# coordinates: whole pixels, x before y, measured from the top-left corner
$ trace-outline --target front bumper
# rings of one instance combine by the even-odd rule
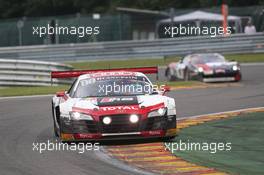
[[[219,73],[215,73],[208,75],[203,74],[202,76],[203,78],[203,82],[225,82],[236,81],[240,81],[241,77],[241,75],[240,71],[229,71],[231,72]]]
[[[102,120],[98,121],[99,122],[94,121],[80,120],[82,121],[62,120],[61,125],[61,139],[65,141],[69,141],[70,140],[74,141],[83,140],[111,140],[115,139],[119,140],[126,139],[135,139],[144,138],[151,137],[149,138],[159,137],[176,136],[176,116],[174,115],[170,116],[154,117],[139,120],[139,122],[135,124],[130,123],[128,119],[127,115],[116,115],[112,116],[113,122],[108,125],[103,124]]]

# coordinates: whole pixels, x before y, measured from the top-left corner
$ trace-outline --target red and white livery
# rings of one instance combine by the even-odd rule
[[[176,136],[176,109],[174,99],[163,95],[169,89],[164,86],[160,89],[155,89],[149,78],[143,73],[157,73],[157,67],[148,67],[146,68],[136,68],[108,70],[78,71],[52,72],[51,78],[62,78],[77,77],[68,91],[62,92],[58,92],[52,99],[52,106],[54,126],[54,134],[64,141],[91,140],[128,139],[146,138],[151,137],[170,138]]]

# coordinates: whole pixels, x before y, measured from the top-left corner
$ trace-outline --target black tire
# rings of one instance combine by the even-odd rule
[[[167,77],[168,82],[169,81],[173,81],[173,79],[170,73],[169,73]]]
[[[166,142],[172,142],[175,138],[177,135],[173,135],[175,136],[168,136],[163,138],[163,141]]]
[[[185,81],[189,81],[190,79],[190,73],[187,67],[184,72],[184,79]]]
[[[203,75],[198,75],[198,76],[197,80],[201,82],[204,82],[204,78]]]
[[[169,71],[169,67],[167,67],[165,71],[165,75],[167,78]]]
[[[53,121],[54,127],[54,135],[57,137],[59,137],[59,135],[57,127],[55,123],[55,121]]]
[[[53,121],[54,135],[57,137],[59,137],[59,131],[56,125],[55,121],[55,117],[58,117],[56,116],[57,114],[58,113],[56,107],[54,111],[54,106],[52,102],[52,111]],[[55,114],[54,112],[55,110]]]
[[[165,71],[165,75],[167,79],[167,81],[171,81],[171,77],[170,68],[167,67]]]
[[[170,68],[166,68],[165,75],[166,76],[168,81],[175,81],[176,80],[176,76],[171,74]]]

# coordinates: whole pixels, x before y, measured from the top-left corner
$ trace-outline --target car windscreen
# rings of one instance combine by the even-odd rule
[[[217,62],[225,62],[224,56],[223,58],[222,56],[215,54],[205,54],[203,55],[195,56],[191,58],[192,65],[193,64],[203,64]]]
[[[93,78],[89,78],[81,80],[80,81],[78,85],[74,94],[75,99],[76,98],[93,97],[114,96],[126,96],[137,95],[152,94],[153,89],[151,84],[150,83],[146,78],[142,77],[128,77],[130,78],[118,76],[120,77],[107,77]]]

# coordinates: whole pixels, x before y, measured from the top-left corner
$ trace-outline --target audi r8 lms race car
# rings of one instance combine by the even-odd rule
[[[186,56],[177,63],[170,63],[167,67],[165,72],[165,76],[166,76],[168,80],[172,80],[181,79],[186,81],[195,79],[198,80],[205,82],[219,82],[236,81],[240,81],[241,79],[241,73],[239,64],[236,62],[230,62],[226,60],[223,56],[217,53],[208,53],[204,54],[194,54],[188,55]]]
[[[152,73],[158,70],[156,67],[151,67],[147,68],[136,68],[111,70],[83,71],[52,72],[52,78],[61,78],[78,77],[74,82],[68,91],[63,92],[59,92],[52,98],[52,105],[54,128],[55,135],[59,137],[63,141],[89,140],[143,138],[153,137],[170,138],[176,136],[176,111],[174,99],[163,95],[169,89],[164,86],[161,90],[153,88],[154,86],[146,75],[141,72]]]

